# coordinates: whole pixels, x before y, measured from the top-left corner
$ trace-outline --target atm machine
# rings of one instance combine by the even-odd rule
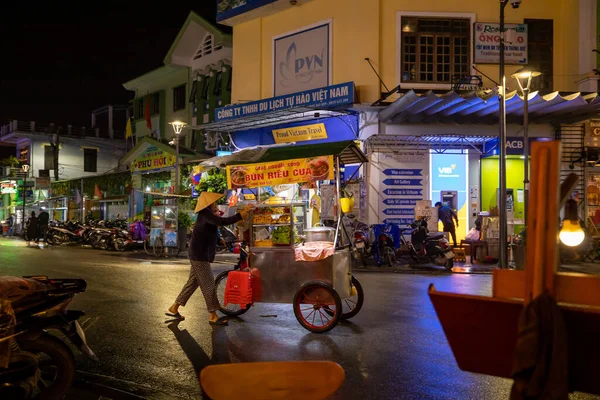
[[[441,191],[440,194],[441,199],[439,200],[443,203],[442,204],[449,207],[456,212],[458,212],[458,191],[453,191],[447,190],[449,191]]]

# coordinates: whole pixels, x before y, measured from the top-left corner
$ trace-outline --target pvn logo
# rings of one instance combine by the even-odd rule
[[[309,82],[318,74],[323,73],[324,69],[325,51],[323,48],[319,54],[310,54],[303,56],[298,56],[298,54],[296,42],[292,42],[288,48],[285,60],[280,62],[279,67],[280,75],[282,78],[280,82],[282,86],[287,87],[292,86],[294,81],[300,83],[305,84]]]

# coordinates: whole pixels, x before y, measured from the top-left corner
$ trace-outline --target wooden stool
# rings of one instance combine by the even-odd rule
[[[453,250],[455,255],[454,260],[454,261],[461,262],[466,262],[466,255],[465,250],[466,249],[458,247],[460,248],[456,248]]]
[[[461,244],[460,246],[461,248],[465,246],[465,244],[469,246],[470,248],[470,262],[472,263],[477,260],[477,248],[481,248],[481,249],[485,248],[486,252],[486,255],[489,255],[489,246],[487,241],[477,240],[478,241],[465,240],[461,240]]]

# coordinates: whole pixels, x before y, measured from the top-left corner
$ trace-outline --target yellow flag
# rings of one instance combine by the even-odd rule
[[[126,129],[126,133],[125,138],[127,139],[131,137],[133,137],[133,135],[131,123],[131,119],[129,117],[127,120]]]

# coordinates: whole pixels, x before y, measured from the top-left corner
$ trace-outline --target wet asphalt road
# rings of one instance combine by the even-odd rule
[[[349,322],[341,323],[327,334],[313,334],[298,325],[290,305],[258,304],[240,318],[231,320],[228,328],[208,326],[206,309],[199,291],[182,311],[188,318],[180,323],[166,323],[165,309],[172,303],[189,275],[188,261],[152,261],[136,258],[127,253],[120,254],[75,247],[42,249],[27,248],[22,241],[0,239],[0,275],[24,275],[43,274],[53,277],[81,277],[88,281],[88,290],[73,301],[71,308],[84,310],[90,319],[85,326],[88,342],[101,360],[96,364],[78,356],[78,367],[87,379],[153,398],[201,398],[197,373],[207,364],[218,363],[288,360],[333,360],[345,368],[346,378],[342,387],[332,398],[339,399],[508,399],[511,381],[463,372],[458,369],[426,292],[429,283],[435,283],[437,289],[463,293],[490,295],[491,275],[431,275],[364,273],[356,275],[365,290],[365,303],[361,312]],[[214,265],[215,274],[225,269],[226,265]]]

